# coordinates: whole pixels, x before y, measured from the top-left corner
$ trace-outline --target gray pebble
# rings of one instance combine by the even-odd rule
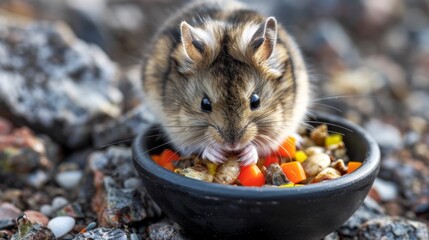
[[[52,210],[55,210],[53,211],[60,209],[65,206],[69,203],[69,201],[63,197],[57,196],[59,197],[55,197],[52,202]]]
[[[402,143],[402,139],[400,131],[394,126],[386,123],[384,123],[376,119],[371,119],[365,126],[365,127],[371,134],[380,146],[389,149],[397,149],[401,147]]]
[[[83,174],[82,171],[78,170],[73,170],[75,171],[68,171],[62,172],[57,174],[55,179],[58,184],[63,188],[68,189],[72,189],[76,187],[79,183],[82,178]]]
[[[40,211],[42,213],[47,216],[52,216],[53,212],[53,209],[51,205],[45,204],[41,206]]]
[[[124,188],[128,189],[132,189],[136,190],[139,189],[142,185],[142,183],[140,179],[136,178],[130,178],[126,180],[125,180],[123,184],[124,184]]]
[[[390,201],[396,199],[396,198],[398,195],[398,190],[396,184],[390,181],[388,181],[377,178],[374,182],[373,186],[379,195],[382,201]]]

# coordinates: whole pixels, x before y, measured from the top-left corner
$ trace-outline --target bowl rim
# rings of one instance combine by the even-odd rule
[[[343,118],[333,115],[325,113],[315,113],[314,117],[330,124],[334,124],[351,130],[361,137],[366,145],[368,151],[362,165],[352,173],[345,175],[340,178],[324,182],[312,184],[300,187],[288,188],[262,187],[252,187],[234,186],[210,183],[185,177],[165,169],[154,162],[150,157],[148,153],[143,150],[143,137],[150,127],[140,133],[133,142],[132,147],[132,154],[134,163],[138,171],[144,170],[145,176],[161,180],[159,184],[170,184],[170,187],[175,186],[176,190],[207,197],[230,198],[236,199],[257,200],[297,199],[326,196],[341,193],[346,189],[351,191],[360,189],[373,180],[378,173],[380,162],[380,151],[377,143],[363,128]]]

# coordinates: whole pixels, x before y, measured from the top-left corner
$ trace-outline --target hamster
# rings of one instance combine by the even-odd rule
[[[223,1],[198,1],[187,6],[169,20],[159,31],[150,47],[143,65],[142,74],[143,89],[146,102],[152,109],[175,149],[183,155],[198,154],[215,163],[223,163],[231,153],[236,155],[243,166],[256,163],[259,156],[264,156],[275,152],[288,135],[293,133],[305,116],[309,100],[309,84],[307,70],[299,49],[289,33],[272,17],[266,17],[238,2],[225,0]]]

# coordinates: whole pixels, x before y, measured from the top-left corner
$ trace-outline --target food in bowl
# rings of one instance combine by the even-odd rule
[[[295,136],[288,137],[280,146],[276,152],[268,156],[260,157],[256,164],[245,166],[241,166],[237,156],[232,155],[222,164],[218,165],[202,158],[198,156],[182,157],[177,153],[170,149],[166,149],[160,154],[151,156],[156,163],[165,168],[183,176],[203,181],[229,185],[261,187],[277,187],[281,188],[298,187],[306,185],[339,178],[354,171],[361,166],[362,162],[350,161],[347,155],[347,149],[343,141],[343,136],[338,133],[329,133],[326,124],[322,124],[310,131],[303,129],[298,132]]]

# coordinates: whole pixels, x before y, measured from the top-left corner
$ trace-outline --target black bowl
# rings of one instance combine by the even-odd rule
[[[152,161],[149,155],[163,150],[157,147],[165,143],[165,139],[151,136],[159,136],[159,127],[152,127],[141,134],[133,144],[133,152],[134,164],[140,174],[148,192],[166,214],[183,228],[188,235],[197,239],[320,239],[341,226],[357,209],[361,205],[378,173],[380,156],[379,148],[374,140],[361,128],[341,118],[325,114],[318,114],[314,118],[313,125],[319,125],[319,122],[327,123],[329,130],[345,134],[344,140],[348,150],[348,155],[355,161],[363,161],[362,166],[352,173],[334,180],[293,188],[261,188],[230,186],[199,181],[181,176],[162,168]]]

